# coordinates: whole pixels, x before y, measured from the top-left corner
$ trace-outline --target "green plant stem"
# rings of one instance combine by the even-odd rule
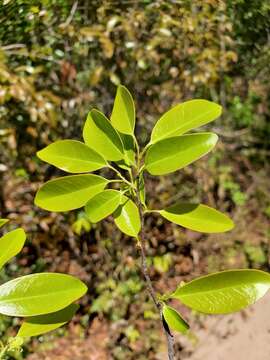
[[[147,290],[155,305],[159,313],[161,322],[163,327],[163,330],[166,336],[168,349],[168,360],[174,360],[174,339],[168,327],[163,319],[162,308],[162,302],[158,298],[152,283],[149,273],[146,256],[146,246],[144,226],[144,210],[142,204],[140,200],[139,191],[139,183],[137,180],[136,195],[136,201],[139,211],[140,218],[141,222],[141,229],[140,233],[138,237],[138,245],[140,249],[141,255],[141,264],[142,270],[146,283]]]
[[[3,347],[0,352],[0,360],[4,359],[4,355],[5,357],[7,350],[8,352],[8,345],[7,345]]]
[[[110,165],[107,166],[116,173],[121,180],[131,187],[134,188],[134,185],[123,176],[117,169]]]

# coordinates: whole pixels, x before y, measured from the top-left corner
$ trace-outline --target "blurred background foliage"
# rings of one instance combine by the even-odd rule
[[[219,133],[220,141],[216,152],[173,176],[163,177],[160,181],[148,176],[147,195],[150,206],[163,206],[179,198],[203,201],[231,214],[237,225],[233,232],[223,235],[207,236],[182,229],[154,216],[145,221],[149,232],[148,259],[155,285],[160,292],[167,291],[181,280],[219,269],[247,266],[269,270],[270,208],[269,169],[270,141],[270,87],[269,83],[270,53],[270,4],[268,0],[181,0],[177,1],[145,0],[130,1],[46,0],[0,0],[0,193],[1,215],[12,219],[11,226],[20,225],[28,231],[28,242],[21,256],[0,274],[2,280],[21,274],[43,270],[68,272],[78,276],[89,284],[89,295],[83,299],[80,313],[69,327],[51,335],[44,336],[27,345],[23,356],[33,360],[57,357],[57,350],[49,350],[56,340],[63,359],[85,359],[85,353],[93,355],[93,359],[146,359],[163,359],[165,344],[161,341],[156,314],[144,291],[134,241],[119,234],[110,218],[103,224],[91,224],[83,212],[68,214],[51,214],[33,206],[33,197],[40,184],[61,172],[40,162],[35,156],[35,152],[58,138],[81,138],[82,125],[90,108],[96,107],[110,115],[117,84],[121,83],[129,88],[135,99],[138,117],[137,134],[142,145],[147,142],[152,126],[162,113],[179,102],[198,97],[209,99],[222,104],[224,110],[222,118],[207,127]],[[0,318],[0,333],[4,333],[10,321]],[[178,340],[177,345],[183,359],[188,354]],[[35,349],[41,351],[36,355],[27,355]],[[67,335],[59,340],[55,339],[56,334]]]

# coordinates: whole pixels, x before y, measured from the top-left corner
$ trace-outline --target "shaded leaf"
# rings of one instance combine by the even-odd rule
[[[121,192],[120,192],[116,190],[106,190],[99,193],[92,198],[88,201],[85,207],[85,211],[89,218],[92,223],[95,223],[103,219],[113,213],[119,205],[121,201],[121,196],[122,196]]]
[[[86,293],[87,289],[86,285],[78,279],[70,275],[55,273],[42,273],[23,276],[10,281],[0,286],[0,313],[5,315],[23,317],[33,316],[45,314],[57,311],[63,309]]]
[[[218,139],[217,135],[213,133],[200,133],[196,134],[186,135],[171,138],[160,141],[150,147],[146,154],[145,167],[151,175],[161,175],[170,173],[180,169],[190,164],[209,152],[215,145]]]
[[[166,138],[178,136],[183,134],[190,130],[206,124],[212,121],[221,115],[222,111],[222,107],[216,103],[201,99],[196,99],[185,102],[174,107],[167,112],[158,120],[153,129],[151,136],[151,144]]]
[[[122,202],[121,204],[115,212],[114,215],[114,219],[115,223],[120,230],[124,233],[130,236],[137,237],[140,230],[141,226],[140,218],[138,209],[134,202],[125,196],[123,194],[122,198]]]
[[[234,223],[230,218],[218,211],[212,208],[202,204],[179,203],[162,210],[158,211],[163,217],[172,222],[182,226],[189,229],[196,231],[208,233],[214,233],[225,232],[230,230],[234,227]]]
[[[9,219],[0,219],[0,227],[1,227],[7,223],[8,221],[9,223]]]
[[[63,170],[72,173],[80,173],[98,170],[99,169],[107,165],[106,161],[96,152],[83,143],[79,141],[71,140],[61,140],[53,143],[49,145],[45,148],[37,152],[37,156],[42,160]]]
[[[19,228],[14,230],[7,233],[0,238],[0,270],[3,266],[3,265],[20,252],[24,245],[26,239],[26,235],[23,229]]]
[[[70,304],[69,306],[61,310],[48,314],[31,317],[25,319],[20,328],[17,335],[19,337],[28,337],[37,336],[49,332],[58,328],[62,326],[72,319],[72,318],[80,306],[76,304]]]
[[[263,296],[264,296],[270,287],[270,275],[265,272],[257,270],[230,270],[212,274],[198,278],[178,288],[170,297],[178,299],[187,306],[199,312],[210,314],[224,314],[238,311],[254,303]]]
[[[96,151],[103,156],[106,160],[115,161],[120,160],[124,158],[124,152],[123,145],[121,139],[119,135],[105,115],[99,111],[94,109],[89,112],[83,131],[83,137],[85,142],[88,146]]]
[[[189,330],[189,326],[186,322],[177,311],[173,308],[169,306],[164,304],[163,307],[162,311],[164,318],[168,325],[171,330],[174,330],[184,334]]]
[[[35,197],[35,204],[40,207],[47,210],[59,212],[60,211],[67,211],[79,208],[84,206],[90,198],[103,190],[109,181],[101,176],[89,174],[84,174],[82,175],[77,175],[67,176],[51,180],[42,185]]]
[[[112,113],[111,118],[112,125],[119,131],[124,134],[133,135],[135,126],[135,108],[132,96],[131,95],[127,88],[122,85],[118,85],[117,91],[115,99]]]

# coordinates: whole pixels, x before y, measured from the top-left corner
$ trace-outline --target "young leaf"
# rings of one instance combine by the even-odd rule
[[[138,209],[134,202],[125,196],[122,196],[122,200],[121,204],[117,209],[114,214],[114,219],[115,223],[120,230],[124,233],[128,235],[133,237],[137,237],[140,230],[141,226],[140,218]]]
[[[84,206],[90,198],[103,190],[109,181],[101,176],[89,174],[84,174],[82,175],[77,175],[67,176],[51,180],[42,185],[35,197],[35,204],[40,207],[46,210],[58,212],[61,211],[67,211],[79,208]]]
[[[218,139],[217,135],[213,133],[197,133],[199,134],[184,135],[163,140],[151,146],[146,153],[145,167],[151,175],[161,175],[171,173],[188,165],[197,160],[210,151],[215,145]]]
[[[117,91],[115,99],[112,113],[111,117],[111,121],[114,127],[119,131],[125,134],[133,135],[135,126],[135,108],[133,100],[131,95],[127,88],[119,84]]]
[[[234,227],[234,223],[230,218],[218,211],[212,208],[202,204],[197,204],[179,203],[162,210],[158,211],[163,217],[172,222],[192,230],[207,233],[214,233],[225,232],[230,230]]]
[[[0,222],[0,227],[1,227],[6,224],[9,220],[7,219],[2,219],[1,217]]]
[[[72,319],[79,307],[77,304],[70,304],[69,306],[59,311],[48,314],[42,315],[26,318],[21,326],[17,335],[19,337],[28,337],[37,336],[49,332],[58,328],[62,326]]]
[[[189,326],[186,322],[177,311],[173,308],[167,305],[163,305],[163,309],[162,310],[163,316],[168,325],[171,330],[174,330],[184,334],[189,330]]]
[[[92,198],[88,201],[85,207],[85,211],[89,218],[92,223],[95,223],[99,221],[113,213],[120,204],[121,200],[121,192],[120,192],[116,190],[106,190],[99,193]]]
[[[214,120],[221,115],[222,111],[222,107],[216,103],[205,100],[200,99],[196,99],[185,102],[174,107],[164,114],[157,122],[153,129],[151,136],[151,143],[156,143],[156,142],[166,138],[178,136],[183,134],[190,130],[206,124]]]
[[[139,184],[139,192],[140,200],[145,206],[146,194],[145,189],[145,185],[143,173],[142,171],[139,176],[139,180],[138,178]]]
[[[224,314],[238,311],[254,303],[263,296],[264,296],[270,287],[270,275],[265,272],[257,270],[230,270],[212,274],[198,278],[178,288],[170,297],[178,299],[187,306],[197,311],[208,314]]]
[[[78,279],[69,275],[57,273],[41,273],[39,274],[35,274],[23,276],[10,281],[0,286],[0,313],[5,315],[22,317],[35,316],[55,312],[66,307],[86,293],[87,289],[86,285]]]
[[[131,165],[135,165],[135,146],[133,137],[129,135],[119,133],[120,136],[124,147],[125,162],[129,165],[129,168]],[[121,168],[121,162],[118,162],[118,164]],[[126,166],[125,168],[127,168]]]
[[[45,148],[37,152],[37,156],[42,160],[63,170],[72,173],[80,173],[94,171],[99,169],[107,165],[106,161],[96,152],[83,143],[79,141],[71,140],[61,140],[53,143],[49,145]]]
[[[19,228],[14,230],[7,233],[0,238],[0,270],[3,266],[3,265],[20,252],[25,242],[26,236],[25,231],[21,228]]]
[[[123,145],[121,139],[119,135],[105,115],[99,111],[94,109],[89,112],[83,131],[83,137],[86,144],[90,147],[94,149],[106,159],[112,161],[116,161],[120,160],[124,158],[124,152]]]

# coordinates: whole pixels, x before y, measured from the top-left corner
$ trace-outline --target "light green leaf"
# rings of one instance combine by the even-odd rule
[[[177,311],[173,308],[169,306],[164,304],[162,310],[163,316],[171,331],[172,330],[177,331],[183,334],[184,334],[189,330],[189,326],[186,322]]]
[[[145,167],[151,175],[161,175],[171,173],[188,165],[197,160],[210,151],[215,145],[218,139],[217,135],[213,133],[197,133],[199,134],[184,135],[163,140],[151,146],[146,153]]]
[[[135,108],[133,100],[131,95],[129,91],[125,86],[119,85],[117,91],[112,112],[111,119],[112,124],[116,129],[122,133],[131,135],[134,133],[135,123]]]
[[[117,164],[120,167],[125,169],[129,169],[132,165],[135,165],[135,147],[134,140],[132,136],[119,133],[120,136],[124,147],[124,160],[118,161]]]
[[[56,329],[62,326],[72,319],[79,307],[77,304],[70,304],[69,306],[59,311],[48,314],[30,317],[25,320],[21,326],[17,335],[19,337],[27,337],[38,336]]]
[[[53,143],[49,145],[45,148],[37,152],[37,156],[42,160],[63,170],[72,173],[80,173],[94,171],[99,169],[107,165],[106,161],[95,151],[90,148],[82,142],[73,140],[61,140]]]
[[[134,202],[125,196],[123,194],[121,204],[117,209],[114,214],[114,219],[115,223],[120,230],[124,233],[128,235],[133,237],[137,237],[140,230],[141,226],[140,218],[138,209]]]
[[[183,134],[190,130],[206,124],[214,120],[221,115],[222,111],[222,107],[216,103],[201,99],[196,99],[185,102],[174,107],[164,114],[157,122],[153,129],[151,137],[151,144],[166,138],[178,136]]]
[[[8,221],[9,223],[9,219],[2,219],[1,217],[0,222],[0,227],[1,227],[7,223]]]
[[[0,286],[0,313],[5,315],[23,317],[40,315],[54,312],[63,309],[86,293],[87,289],[86,285],[78,279],[70,275],[55,273],[42,273],[23,276],[10,281]]]
[[[229,270],[201,277],[194,280],[178,288],[170,297],[178,299],[187,306],[199,312],[210,314],[224,314],[238,311],[254,303],[263,296],[264,296],[270,287],[270,275],[265,272],[257,270]]]
[[[81,175],[77,175],[67,176],[51,180],[45,183],[38,191],[35,198],[35,204],[40,207],[47,210],[56,212],[73,210],[84,206],[90,198],[103,190],[109,181],[101,176],[89,174],[85,174]]]
[[[85,211],[89,218],[92,223],[95,223],[103,219],[113,213],[120,204],[122,193],[116,190],[106,190],[99,193],[92,198],[88,201],[85,207]]]
[[[182,226],[189,229],[196,231],[208,233],[214,233],[225,232],[230,230],[234,227],[234,223],[230,218],[218,211],[212,208],[202,204],[179,203],[162,210],[158,211],[163,217],[172,222]]]
[[[94,109],[89,112],[83,131],[83,137],[85,142],[88,146],[96,151],[103,156],[106,160],[115,161],[120,160],[124,158],[124,152],[123,145],[121,139],[119,135],[105,115],[99,111]]]
[[[0,238],[0,270],[3,266],[3,265],[20,252],[23,247],[24,243],[25,243],[26,235],[23,229],[19,228],[14,230],[7,233]]]

